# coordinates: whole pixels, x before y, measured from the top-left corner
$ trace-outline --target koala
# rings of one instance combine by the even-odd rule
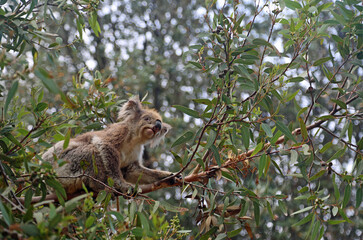
[[[104,185],[82,174],[88,175],[106,184],[108,183],[108,178],[113,179],[113,187],[119,191],[126,193],[130,187],[138,181],[139,184],[149,184],[163,179],[172,175],[173,173],[167,171],[163,171],[146,168],[141,163],[145,145],[156,146],[162,141],[167,133],[171,128],[171,126],[163,122],[161,117],[156,110],[143,107],[137,97],[132,97],[124,104],[119,112],[117,122],[108,126],[103,130],[85,133],[71,139],[67,148],[63,149],[64,140],[59,142],[45,152],[42,157],[45,161],[53,161],[55,170],[60,182],[68,194],[82,190],[82,181],[87,188],[95,192],[98,192],[104,189]],[[58,158],[65,161],[59,166],[54,159]]]

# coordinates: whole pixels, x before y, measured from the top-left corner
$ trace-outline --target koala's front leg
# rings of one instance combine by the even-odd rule
[[[107,184],[107,179],[110,178],[112,179],[114,183],[113,187],[117,190],[122,192],[123,193],[127,193],[127,192],[132,186],[125,181],[121,172],[120,167],[120,159],[119,154],[116,149],[115,149],[111,146],[105,145],[100,143],[97,147],[99,151],[100,160],[101,160],[104,169],[104,173],[98,173],[104,175],[103,178],[105,183]]]
[[[157,170],[147,168],[141,165],[137,162],[130,165],[125,168],[121,169],[124,178],[127,182],[134,183],[134,184],[139,180],[138,184],[148,184],[156,182],[161,180],[172,175],[173,174],[172,172]],[[141,178],[139,179],[140,175],[141,175]]]

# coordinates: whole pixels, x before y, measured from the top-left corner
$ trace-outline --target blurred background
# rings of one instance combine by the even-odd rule
[[[175,172],[181,168],[181,164],[174,160],[170,147],[173,142],[187,130],[193,130],[202,125],[201,120],[192,118],[176,109],[172,105],[181,105],[202,112],[204,107],[191,100],[196,99],[211,99],[213,93],[208,92],[213,76],[222,72],[224,68],[218,68],[207,74],[202,73],[188,63],[198,57],[194,50],[199,49],[205,35],[214,30],[211,23],[215,15],[222,11],[227,16],[232,13],[233,7],[224,1],[218,1],[208,12],[203,1],[194,0],[190,1],[154,0],[137,1],[121,0],[115,1],[105,0],[100,2],[93,0],[82,6],[87,10],[94,4],[98,6],[98,24],[92,26],[100,29],[95,31],[90,28],[80,29],[88,21],[71,11],[55,8],[48,12],[41,23],[30,23],[40,27],[43,23],[48,30],[48,36],[42,36],[52,39],[56,44],[51,47],[34,38],[27,39],[34,45],[26,45],[19,57],[16,51],[2,49],[0,58],[2,65],[0,84],[3,93],[0,99],[5,102],[7,89],[11,88],[14,79],[19,79],[17,102],[13,109],[13,118],[24,121],[20,126],[27,132],[37,125],[37,117],[32,115],[22,116],[15,114],[29,111],[24,105],[34,102],[42,95],[42,101],[48,104],[47,114],[63,113],[54,121],[69,124],[57,130],[46,129],[41,137],[34,136],[33,140],[39,143],[32,146],[39,153],[63,138],[68,127],[72,127],[71,137],[83,131],[102,129],[105,125],[114,122],[117,109],[130,95],[139,95],[149,106],[158,110],[173,127],[164,144],[156,149],[147,149],[146,165]],[[286,201],[286,206],[279,206],[276,200],[274,219],[271,219],[267,211],[261,212],[261,224],[251,230],[260,239],[303,239],[304,234],[289,227],[299,219],[284,214],[285,209],[296,209],[295,201]],[[196,220],[198,209],[197,201],[183,198],[190,192],[182,193],[181,188],[170,188],[149,193],[150,198],[164,200],[174,206],[186,207],[189,211],[180,213],[166,212],[166,219],[170,220],[177,214],[184,229],[191,229],[194,235],[199,233]],[[276,169],[271,169],[270,177],[275,176],[257,187],[268,195],[287,194],[287,200],[292,198],[291,192],[301,186],[300,179],[289,176],[278,175]],[[362,237],[363,219],[354,210],[348,217],[355,219],[355,224],[329,225],[324,235],[326,239],[358,239]],[[266,1],[267,6],[255,19],[251,37],[267,39],[271,25],[271,15],[276,5],[271,1]],[[290,101],[279,113],[287,119],[295,119],[297,110],[310,105],[310,96],[307,92],[301,91],[297,96],[297,101]],[[251,21],[256,10],[256,5],[263,6],[264,1],[241,1],[237,13],[245,16],[241,23],[243,27]],[[310,46],[310,54],[314,57],[327,55],[334,40],[329,39],[322,45],[318,44]],[[278,51],[284,52],[284,39],[277,33],[284,29],[282,24],[277,24],[271,42]],[[288,154],[276,157],[282,171],[287,174],[295,172],[296,167],[288,164]],[[348,172],[352,170],[356,152],[349,151],[341,159],[342,165]],[[73,111],[64,110],[64,100],[57,89],[61,91],[73,101]],[[251,173],[244,178],[243,183],[246,187],[256,188],[255,175]],[[335,144],[331,135],[324,133],[317,140],[321,146],[331,141]],[[290,59],[286,56],[269,59],[273,63],[283,64]],[[300,89],[307,90],[309,85],[302,83],[291,86],[291,92]],[[353,134],[353,143],[358,143],[363,131],[355,130]],[[341,28],[330,28],[329,33],[344,37]],[[245,97],[249,89],[236,89],[235,95]],[[242,229],[241,234],[233,239],[246,239],[248,234],[246,229]],[[355,129],[363,129],[362,120],[353,122]],[[289,16],[295,12],[285,8],[283,16]],[[91,108],[86,110],[78,102],[87,102]],[[184,153],[186,145],[172,151]],[[342,130],[345,125],[333,125],[336,131]],[[34,71],[35,66],[41,66],[46,72]],[[49,78],[53,80],[56,86],[46,85]],[[328,177],[321,180],[321,185],[332,180]],[[321,70],[315,70],[316,77],[323,74]],[[298,74],[298,70],[292,70],[289,75]],[[213,56],[212,52],[206,51],[205,56]],[[334,54],[338,62],[343,60]],[[48,6],[52,6],[53,2],[48,0]],[[213,185],[217,190],[219,181]],[[104,101],[98,106],[101,97]],[[92,96],[100,97],[95,101]],[[47,90],[41,90],[45,84]],[[362,68],[357,73],[362,74]],[[320,1],[326,3],[332,1]],[[8,2],[8,6],[14,3]]]

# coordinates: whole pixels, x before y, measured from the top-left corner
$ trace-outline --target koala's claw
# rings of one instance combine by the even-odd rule
[[[170,185],[173,185],[177,183],[181,183],[183,178],[182,177],[180,174],[177,175],[171,178],[166,180]],[[174,175],[173,172],[169,177]]]
[[[123,195],[125,196],[126,195],[130,196],[135,194],[135,190],[133,186],[129,184],[122,183],[118,183],[117,185],[116,183],[115,189]]]
[[[182,182],[183,180],[183,178],[181,174],[179,174],[175,176],[176,182]]]

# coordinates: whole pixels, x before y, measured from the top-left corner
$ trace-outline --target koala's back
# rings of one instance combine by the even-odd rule
[[[64,141],[59,142],[45,152],[42,157],[44,161],[54,162],[55,170],[60,182],[68,194],[82,189],[82,182],[90,189],[97,192],[103,189],[108,182],[108,179],[112,179],[114,188],[122,192],[127,192],[131,186],[130,183],[134,184],[138,181],[145,184],[155,182],[171,175],[171,172],[153,170],[143,167],[141,162],[144,145],[149,145],[153,147],[159,144],[172,126],[162,122],[161,116],[154,109],[143,108],[138,98],[130,98],[130,100],[122,106],[118,116],[118,122],[110,125],[103,130],[86,133],[71,139],[66,149],[63,149]],[[52,161],[57,158],[64,161]],[[139,179],[140,174],[144,177]],[[60,162],[59,166],[56,162]]]
[[[68,147],[64,150],[63,147],[64,141],[59,142],[53,147],[48,150],[43,156],[43,160],[53,162],[57,176],[59,177],[59,181],[64,187],[67,193],[72,193],[82,189],[82,182],[83,182],[94,191],[98,191],[104,189],[103,185],[86,176],[91,176],[104,183],[106,183],[108,178],[105,171],[107,162],[103,161],[102,154],[102,148],[98,146],[99,142],[94,143],[94,138],[98,138],[95,134],[87,133],[70,140]],[[60,167],[54,160],[54,154],[60,159],[64,161]],[[118,158],[118,154],[115,149],[111,149],[114,158]],[[88,175],[80,178],[83,175]]]

